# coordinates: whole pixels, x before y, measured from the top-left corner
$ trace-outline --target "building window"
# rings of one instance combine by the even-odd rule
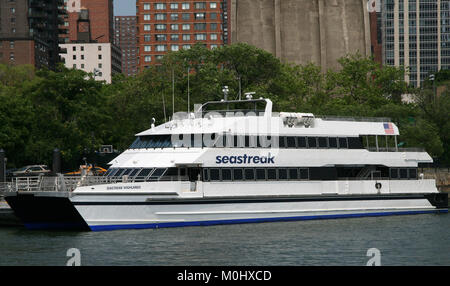
[[[144,36],[144,41],[147,42],[151,41],[151,35],[147,34],[145,35]]]
[[[190,41],[190,34],[183,34],[182,37],[183,41]]]
[[[178,24],[172,24],[171,26],[171,30],[178,30]]]
[[[210,34],[210,39],[213,40],[217,40],[218,39],[217,34]]]
[[[195,23],[194,25],[194,29],[196,30],[200,30],[201,31],[206,30],[206,23]]]
[[[183,49],[185,50],[189,50],[191,47],[191,45],[187,44],[185,45],[183,45]]]
[[[76,51],[76,46],[73,46],[72,50],[73,48],[73,51]]]
[[[159,34],[155,35],[155,40],[158,41],[166,41],[167,39],[166,35],[164,34]]]
[[[177,13],[172,13],[174,14],[170,14],[171,21],[172,20],[178,20],[179,17]]]
[[[102,63],[99,63],[98,66],[99,69],[103,68],[102,67]]]
[[[76,60],[77,59],[76,55],[73,55],[73,60]]]
[[[151,20],[151,18],[150,14],[144,14],[144,20],[147,21]]]
[[[145,3],[144,6],[144,10],[150,10],[150,4],[149,3]]]
[[[211,48],[211,50],[216,48],[219,46],[215,44],[212,44],[210,48]]]
[[[177,45],[172,45],[171,47],[171,51],[178,51],[179,50],[179,46]]]
[[[10,60],[13,61],[15,60],[15,57],[14,52],[10,52]]]
[[[155,27],[156,30],[166,30],[166,25],[164,24],[156,24]]]
[[[217,7],[217,3],[215,2],[210,2],[210,9],[216,9]]]
[[[210,13],[210,19],[215,20],[217,19],[217,13]]]
[[[101,51],[102,50],[102,46],[98,46],[98,51]]]
[[[167,49],[166,45],[156,45],[155,50],[159,52],[163,52],[167,50]]]
[[[81,55],[81,60],[84,60],[84,55]]]
[[[206,13],[195,13],[195,19],[199,20],[200,19],[205,19],[206,17]]]
[[[215,30],[217,30],[217,23],[211,23],[210,25],[210,29],[214,31]]]
[[[73,64],[73,69],[76,69],[77,68],[76,64]]]
[[[162,13],[157,13],[159,14],[155,14],[155,20],[166,20],[166,14]]]
[[[81,68],[83,69],[84,68],[84,64],[81,64]]]
[[[190,24],[183,24],[182,26],[182,30],[190,30]]]
[[[177,34],[172,34],[171,37],[171,41],[178,41],[179,39],[179,35]]]
[[[178,9],[178,3],[171,3],[170,5],[170,9],[174,10]]]
[[[190,14],[188,13],[182,13],[182,20],[189,20],[190,18]]]
[[[206,34],[195,34],[195,40],[206,40]]]
[[[185,10],[189,10],[190,8],[190,3],[182,3],[182,9]]]
[[[84,46],[80,46],[80,50],[83,51],[84,51]]]
[[[152,56],[148,55],[144,57],[144,61],[147,62],[151,62],[151,57]]]
[[[151,46],[149,45],[145,45],[144,48],[145,53],[146,52],[150,52],[151,50]]]
[[[102,55],[100,53],[98,56],[98,59],[102,60],[100,59],[102,59]]]
[[[166,4],[164,3],[155,3],[154,7],[155,7],[156,10],[165,10],[166,8]]]
[[[144,31],[150,31],[151,29],[151,25],[149,24],[144,24]]]
[[[194,5],[195,5],[195,9],[206,9],[206,2],[195,2]]]

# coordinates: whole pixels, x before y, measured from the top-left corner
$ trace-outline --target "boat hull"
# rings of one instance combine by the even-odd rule
[[[394,195],[358,195],[267,197],[261,198],[249,197],[245,198],[157,199],[146,200],[139,196],[132,196],[116,198],[110,196],[84,197],[53,197],[48,194],[44,196],[37,195],[18,195],[5,198],[28,229],[64,229],[102,231],[107,230],[175,227],[267,222],[324,219],[352,218],[359,217],[418,214],[448,212],[447,194],[432,193],[434,194]]]

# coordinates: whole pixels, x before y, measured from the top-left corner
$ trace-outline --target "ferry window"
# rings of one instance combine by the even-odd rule
[[[404,168],[400,169],[400,178],[403,179],[407,179],[408,177],[408,173],[407,175],[408,171],[407,173],[408,170]]]
[[[398,169],[392,168],[390,170],[390,178],[396,179],[397,177],[398,179]]]
[[[245,180],[254,180],[255,178],[254,169],[252,168],[247,168],[245,169],[244,170]]]
[[[257,136],[249,136],[249,144],[248,146],[252,148],[256,148],[257,146]]]
[[[122,176],[128,175],[130,173],[132,173],[130,172],[134,170],[132,169],[126,169],[124,173],[123,172]]]
[[[300,171],[300,179],[305,180],[309,179],[309,169],[305,168],[301,168]]]
[[[208,170],[209,169],[203,169],[203,181],[209,181]]]
[[[134,177],[136,174],[136,173],[140,171],[140,169],[133,169],[133,170],[129,175],[130,177]]]
[[[298,148],[306,148],[306,137],[298,137],[297,140]]]
[[[230,181],[232,180],[231,169],[221,169],[222,173],[222,181]]]
[[[409,170],[409,178],[412,179],[417,179],[417,169],[412,168],[410,169]]]
[[[318,137],[318,142],[319,148],[327,148],[328,146],[327,142],[327,138],[325,137]]]
[[[267,170],[267,179],[270,180],[276,180],[276,169],[270,168],[268,169]]]
[[[278,169],[278,179],[281,180],[287,180],[287,169]]]
[[[298,169],[296,168],[289,168],[289,179],[292,180],[297,180],[298,178]]]
[[[269,136],[262,135],[257,137],[258,143],[258,147],[260,148],[264,148],[273,147],[272,138],[273,137]]]
[[[163,175],[166,170],[165,168],[156,168],[150,176],[149,179],[152,180],[157,180]]]
[[[316,137],[309,137],[307,138],[308,140],[308,147],[311,148],[316,148],[317,146]]]
[[[295,148],[296,146],[295,137],[293,137],[289,136],[288,138],[287,136],[287,147],[290,148]]]
[[[234,147],[240,148],[245,147],[245,143],[244,136],[240,135],[236,135],[238,136],[234,136]]]
[[[329,147],[332,148],[337,148],[337,138],[334,137],[330,137],[329,140]]]
[[[363,149],[363,146],[362,137],[349,137],[348,140],[348,147],[351,149]]]
[[[210,180],[213,181],[218,181],[220,178],[219,173],[219,169],[213,168],[215,169],[210,169]]]
[[[121,175],[127,170],[125,169],[119,169],[119,170],[115,175],[115,176],[119,177],[123,176]]]
[[[286,137],[284,136],[280,136],[279,139],[279,147],[281,148],[285,148],[286,146]]]
[[[142,169],[140,173],[137,175],[140,177],[147,177],[148,175],[153,169]]]
[[[178,180],[178,168],[168,168],[166,172],[164,173],[164,177],[161,179],[168,180]]]
[[[261,168],[257,168],[256,171],[256,179],[259,180],[265,180],[266,178],[266,174],[265,169]]]
[[[347,142],[347,138],[339,138],[339,148],[348,148]]]
[[[105,176],[112,176],[110,175],[118,170],[115,168],[110,168],[110,170],[109,168],[105,174]]]
[[[233,180],[243,180],[243,169],[233,169]]]

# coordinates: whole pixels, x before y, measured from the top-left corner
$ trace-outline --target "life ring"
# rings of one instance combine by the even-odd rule
[[[380,190],[382,188],[382,184],[378,182],[375,184],[375,188],[378,190]]]

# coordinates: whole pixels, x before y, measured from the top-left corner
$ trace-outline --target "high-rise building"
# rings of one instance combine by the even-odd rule
[[[64,20],[64,26],[67,31],[65,39],[65,42],[75,42],[80,41],[85,42],[89,40],[100,43],[113,43],[113,0],[65,0],[65,7],[67,11],[67,15]]]
[[[121,67],[121,54],[120,49],[111,43],[67,43],[59,45],[68,51],[61,56],[64,58],[65,66],[68,68],[79,69],[93,74],[96,80],[103,80],[111,84],[113,74],[122,72]]]
[[[383,55],[383,62],[388,65],[399,66],[403,66],[409,69],[409,73],[405,76],[405,80],[415,87],[419,87],[424,80],[432,74],[442,69],[450,69],[450,0],[383,0],[382,3]]]
[[[181,1],[165,0],[136,0],[139,47],[139,69],[141,70],[151,65],[156,63],[169,51],[177,51],[181,49],[190,49],[195,43],[200,43],[211,49],[229,43],[230,38],[228,34],[229,28],[228,14],[229,6],[229,0],[185,0]]]
[[[359,53],[365,56],[371,55],[371,43],[370,24],[367,0],[231,0],[230,16],[232,43],[244,42],[263,49],[271,53],[283,61],[298,64],[306,64],[311,62],[321,66],[323,71],[340,68],[338,59],[349,54]]]
[[[382,53],[382,24],[381,19],[382,21],[381,6],[381,0],[369,0],[368,5],[370,21],[371,47],[372,56],[375,61],[381,65],[383,60]]]
[[[138,64],[137,60],[138,56],[137,41],[137,35],[136,16],[115,16],[114,27],[114,42],[116,46],[120,47],[122,54],[122,73],[128,76],[137,74],[138,70]]]
[[[44,68],[54,69],[60,60],[58,43],[59,43],[58,35],[64,33],[58,28],[63,24],[62,19],[65,12],[63,8],[63,0],[0,0],[0,63],[15,65],[24,64],[29,64],[33,65],[37,68]]]
[[[104,80],[108,83],[111,83],[113,74],[122,72],[121,67],[121,54],[120,50],[113,42],[113,0],[68,0],[65,7],[68,15],[65,19],[64,27],[67,31],[67,36],[64,41],[60,46],[66,53],[61,55],[67,68],[79,69],[89,73],[93,73],[97,80]]]

